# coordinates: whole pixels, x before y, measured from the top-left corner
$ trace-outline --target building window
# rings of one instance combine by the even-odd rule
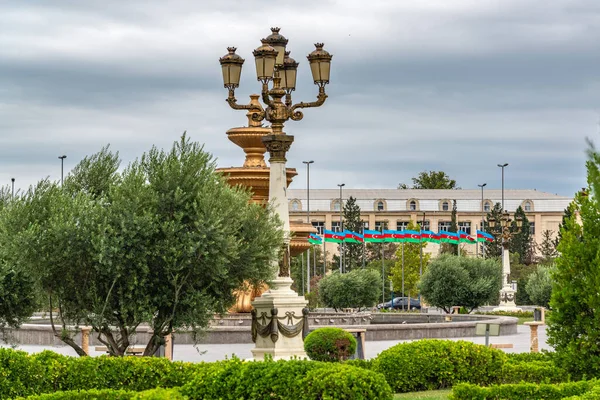
[[[523,208],[525,212],[529,212],[533,211],[533,209],[531,201],[525,201],[523,205]]]
[[[324,234],[325,224],[324,222],[312,222],[313,227],[317,229],[317,234],[322,235]]]
[[[409,208],[411,211],[415,211],[417,210],[417,206],[416,201],[412,200],[412,202],[411,200],[409,204]]]
[[[421,230],[429,231],[430,229],[430,221],[428,220],[422,221],[422,219],[419,223],[420,227],[421,225]]]
[[[483,208],[484,212],[490,212],[491,210],[491,203],[488,201],[487,200],[484,204]]]
[[[368,230],[369,228],[369,222],[367,221],[363,221],[363,228],[364,230]]]
[[[463,222],[458,222],[458,226],[459,230],[463,231],[470,235],[471,233],[471,222],[469,221],[461,221]]]
[[[332,207],[333,211],[335,211],[339,212],[341,207],[340,206],[340,202],[339,200],[335,200],[334,202],[333,200]]]
[[[530,228],[529,226],[530,233],[531,235],[535,235],[535,223],[533,222],[529,222]]]
[[[376,221],[375,224],[375,230],[380,231],[383,229],[385,229],[386,223],[385,221]]]
[[[291,211],[300,211],[301,209],[301,205],[300,201],[296,200],[292,200],[291,203]]]
[[[335,232],[341,232],[341,225],[340,221],[332,221],[331,226],[331,230]]]
[[[383,201],[378,201],[377,204],[377,211],[384,211],[384,205]]]
[[[442,204],[442,211],[449,211],[449,202],[445,201]]]
[[[439,221],[438,224],[438,231],[440,232],[445,231],[449,231],[449,230],[451,226],[451,222],[449,221]]]
[[[407,221],[397,221],[396,228],[396,229],[400,231],[405,230],[406,230],[409,224],[409,222]]]

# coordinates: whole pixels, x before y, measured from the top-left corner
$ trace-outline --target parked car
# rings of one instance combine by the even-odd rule
[[[403,310],[401,309],[408,310],[421,310],[421,305],[418,299],[414,298],[410,298],[410,306],[409,308],[408,297],[396,297],[393,301],[393,308]],[[380,309],[391,309],[391,301],[388,302],[379,304],[378,303],[377,308]]]

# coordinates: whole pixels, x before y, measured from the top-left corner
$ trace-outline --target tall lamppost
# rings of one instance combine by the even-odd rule
[[[343,230],[343,210],[342,189],[345,185],[345,183],[340,183],[342,184],[338,184],[338,185],[340,192],[339,198],[340,216],[340,231],[342,234]],[[340,264],[339,269],[341,274],[343,271],[342,263],[343,255],[343,241],[340,246],[340,252],[339,256]]]
[[[15,178],[11,178],[11,185],[12,187],[11,198],[14,198],[14,190]]]
[[[501,206],[502,204],[502,208],[501,212],[504,212],[504,168],[508,166],[509,164],[507,163],[502,164],[496,165],[502,169],[502,189],[501,193],[502,197],[502,201]]]
[[[482,184],[478,184],[477,186],[481,188],[481,230],[484,231],[484,188],[487,184],[488,183],[484,183]],[[482,244],[482,257],[485,258],[485,246],[486,245]],[[477,244],[477,251],[479,248],[479,244]]]
[[[63,181],[64,163],[64,159],[68,157],[65,155],[63,155],[58,157],[61,161],[61,188],[63,185]]]
[[[301,102],[293,104],[292,93],[295,89],[298,63],[290,57],[286,48],[288,40],[279,33],[280,28],[271,28],[271,34],[261,41],[261,46],[254,50],[256,76],[262,85],[261,97],[264,105],[253,101],[245,105],[238,104],[235,95],[235,90],[239,85],[242,67],[244,59],[235,53],[236,47],[228,47],[228,54],[218,59],[221,64],[224,86],[228,91],[227,103],[235,110],[246,110],[253,123],[259,124],[264,120],[270,123],[272,134],[263,136],[262,141],[270,155],[269,188],[269,199],[282,222],[285,235],[284,244],[279,261],[274,266],[279,271],[271,282],[269,290],[254,300],[252,314],[252,338],[256,346],[252,351],[254,359],[263,360],[266,354],[275,359],[298,357],[305,357],[302,339],[302,331],[307,321],[306,300],[291,289],[289,240],[289,214],[286,190],[287,186],[286,173],[286,154],[290,148],[294,137],[283,132],[284,124],[290,119],[298,122],[304,117],[301,109],[321,106],[326,101],[325,85],[329,83],[331,55],[323,49],[323,43],[315,44],[316,49],[307,56],[314,82],[319,88],[316,102]]]
[[[518,310],[515,303],[516,294],[516,290],[513,289],[510,283],[510,271],[509,244],[513,236],[517,232],[511,232],[510,229],[511,223],[510,214],[505,211],[499,221],[496,221],[494,217],[489,218],[489,225],[493,234],[496,236],[500,236],[502,240],[502,256],[503,278],[503,286],[500,292],[500,305],[496,310],[501,311]],[[517,216],[515,219],[517,227],[522,228],[522,217]],[[501,226],[501,232],[495,232],[493,228],[494,228],[497,222],[499,222]]]
[[[307,165],[307,222],[310,226],[310,164],[315,162],[311,160],[302,162]],[[307,293],[310,293],[310,247],[307,254]]]

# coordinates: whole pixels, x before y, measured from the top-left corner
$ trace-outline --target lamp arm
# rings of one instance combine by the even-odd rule
[[[262,99],[265,104],[269,107],[273,108],[274,106],[274,102],[270,99],[269,94],[269,90],[268,85],[267,83],[263,83],[262,88]]]
[[[255,107],[257,106],[249,104],[243,105],[241,105],[237,104],[237,100],[235,97],[234,93],[234,89],[229,89],[229,94],[227,99],[226,100],[229,105],[232,109],[239,110],[249,110],[257,108]]]
[[[318,107],[324,104],[328,96],[327,96],[325,92],[324,87],[319,87],[319,92],[317,97],[317,101],[305,103],[306,102],[301,102],[294,105],[290,108],[291,119],[296,121],[302,119],[303,114],[300,110],[296,111],[297,108],[307,108]]]

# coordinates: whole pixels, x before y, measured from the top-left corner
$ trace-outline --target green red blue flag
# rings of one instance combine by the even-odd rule
[[[440,241],[443,243],[459,244],[459,236],[458,234],[454,232],[453,232],[444,231],[440,232]]]
[[[407,230],[403,230],[405,242],[414,243],[419,243],[421,240],[421,235],[419,231]]]
[[[421,240],[425,242],[439,243],[440,241],[440,235],[433,232],[434,231],[422,230],[421,233]]]
[[[323,243],[322,239],[319,235],[315,234],[310,234],[308,238],[308,242],[311,244],[316,245],[320,245]]]
[[[344,240],[346,236],[342,233],[336,232],[329,230],[324,230],[324,238],[325,242],[326,242],[342,243]]]
[[[403,232],[404,231],[390,230],[384,230],[384,241],[387,242],[404,242],[405,240],[405,236]]]
[[[384,242],[384,235],[382,232],[374,230],[364,230],[363,236],[365,242],[379,243]]]
[[[345,230],[344,233],[344,237],[345,237],[344,241],[348,243],[363,243],[364,241],[363,235],[352,231]]]
[[[494,241],[494,237],[490,234],[486,232],[478,230],[476,231],[477,237],[477,242],[492,242]]]
[[[475,239],[467,233],[459,230],[458,234],[459,236],[459,242],[462,243],[475,243]]]

